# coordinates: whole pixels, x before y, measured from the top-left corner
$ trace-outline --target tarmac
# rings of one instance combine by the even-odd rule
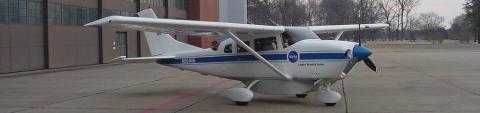
[[[443,48],[439,50],[432,51],[428,48],[422,51],[408,51],[408,49],[422,49],[410,47],[405,50],[394,52],[384,51],[390,46],[376,46],[372,49],[382,49],[382,51],[374,54],[373,59],[379,68],[379,73],[372,72],[363,63],[359,63],[354,71],[344,82],[348,105],[342,101],[334,107],[327,107],[321,103],[315,102],[314,92],[304,99],[300,99],[293,96],[282,96],[255,94],[254,100],[247,106],[237,106],[224,96],[224,91],[233,87],[244,87],[240,82],[216,77],[202,75],[194,72],[184,71],[151,63],[145,64],[141,63],[100,66],[70,70],[37,73],[0,75],[0,113],[324,113],[345,113],[347,108],[350,113],[480,113],[480,50],[474,49],[453,49]],[[341,81],[333,86],[334,90],[341,92]]]

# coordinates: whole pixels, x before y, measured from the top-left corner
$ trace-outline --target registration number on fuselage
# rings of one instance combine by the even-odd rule
[[[196,63],[195,58],[182,58],[182,63]]]

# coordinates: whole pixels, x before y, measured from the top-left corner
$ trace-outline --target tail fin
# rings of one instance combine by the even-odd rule
[[[185,51],[201,49],[201,48],[196,47],[176,40],[170,35],[168,34],[163,34],[152,32],[145,32],[145,36],[152,56],[165,55],[172,55],[175,53],[177,53]],[[150,18],[158,18],[155,13],[152,9],[148,9],[141,11],[138,13],[139,17]]]

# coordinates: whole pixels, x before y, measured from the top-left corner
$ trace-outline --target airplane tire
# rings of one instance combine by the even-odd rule
[[[236,103],[235,101],[236,105],[241,106],[247,106],[249,102],[242,102],[236,101]]]
[[[332,107],[336,105],[336,103],[325,103],[326,106]]]
[[[296,94],[296,97],[299,98],[306,98],[307,96],[307,94]]]

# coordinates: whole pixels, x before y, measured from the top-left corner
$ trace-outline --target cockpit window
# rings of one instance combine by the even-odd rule
[[[247,50],[239,45],[237,45],[237,50],[239,53],[243,52],[247,52]],[[250,41],[244,41],[244,43],[248,45],[249,47],[250,45]]]
[[[213,41],[212,44],[212,50],[217,51],[219,46],[219,45],[217,41]]]
[[[224,49],[224,53],[232,53],[232,44],[227,44],[229,45],[226,45]]]
[[[255,39],[255,51],[265,51],[276,50],[277,48],[276,37],[269,37],[267,38]]]
[[[282,40],[283,44],[282,44],[284,48],[290,47],[289,46],[294,44],[294,42],[291,37],[287,32],[283,32],[285,33],[282,33]]]

